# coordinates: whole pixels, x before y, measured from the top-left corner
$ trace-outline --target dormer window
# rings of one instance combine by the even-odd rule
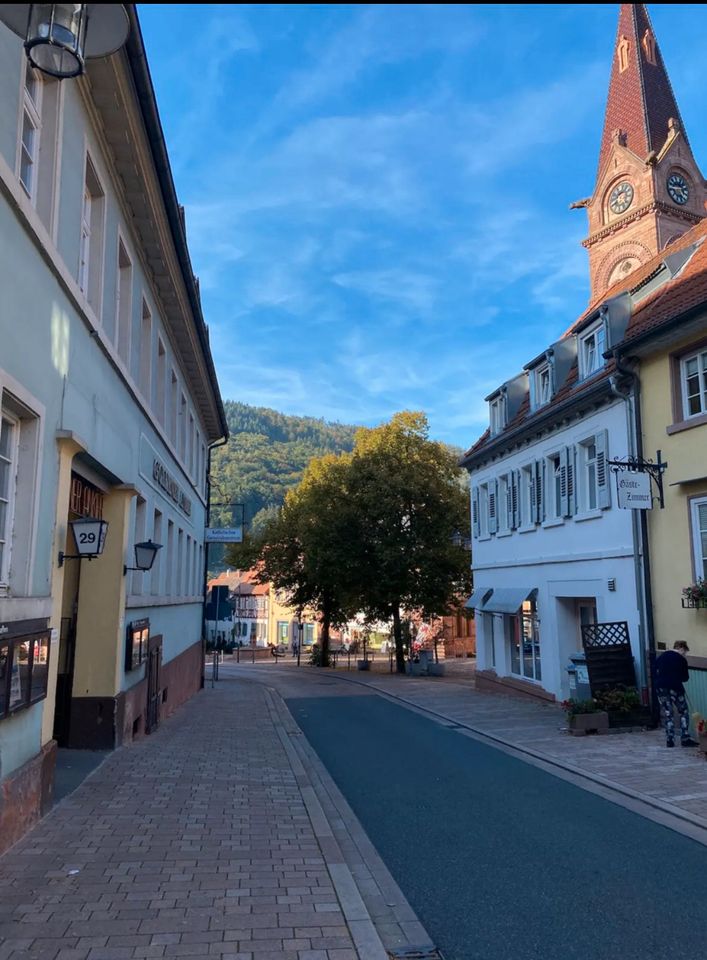
[[[501,394],[489,402],[490,416],[490,424],[491,434],[494,435],[501,432],[505,426],[505,397]]]
[[[536,408],[549,403],[552,397],[552,380],[550,364],[546,363],[533,371],[534,385],[534,402],[533,406]]]
[[[605,363],[603,355],[605,348],[605,335],[603,323],[599,323],[588,332],[580,337],[579,346],[580,378],[584,380],[604,368]]]

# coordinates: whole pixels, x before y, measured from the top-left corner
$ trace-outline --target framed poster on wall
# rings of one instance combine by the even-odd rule
[[[150,622],[148,618],[129,623],[127,629],[126,657],[125,666],[126,671],[136,670],[147,658]]]

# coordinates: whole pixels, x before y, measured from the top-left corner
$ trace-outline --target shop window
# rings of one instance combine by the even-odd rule
[[[511,673],[520,678],[538,682],[542,680],[540,649],[539,621],[537,616],[536,601],[532,600],[525,600],[517,614],[509,616],[510,648],[510,655]]]
[[[50,643],[50,631],[42,632],[19,636],[0,642],[0,720],[46,698],[49,663]]]

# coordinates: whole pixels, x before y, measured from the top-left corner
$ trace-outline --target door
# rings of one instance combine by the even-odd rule
[[[61,619],[60,639],[53,736],[61,748],[69,743],[71,707],[76,637],[76,618],[75,614]]]
[[[162,639],[160,635],[149,640],[147,664],[147,702],[145,732],[149,734],[154,731],[159,725],[160,706],[162,697],[160,682],[161,652]]]

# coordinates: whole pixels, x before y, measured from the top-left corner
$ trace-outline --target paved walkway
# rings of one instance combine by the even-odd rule
[[[323,796],[320,772],[309,771],[293,743],[300,734],[281,700],[260,685],[233,681],[201,692],[152,736],[110,755],[96,771],[0,860],[0,960],[114,960],[164,957],[217,958],[224,960],[385,960],[387,955],[359,891],[388,876],[372,850],[368,860],[337,813],[336,835],[318,797]],[[397,929],[389,932],[391,941],[410,944],[402,926],[415,919],[399,891],[378,889],[381,899],[393,895],[387,911]]]

